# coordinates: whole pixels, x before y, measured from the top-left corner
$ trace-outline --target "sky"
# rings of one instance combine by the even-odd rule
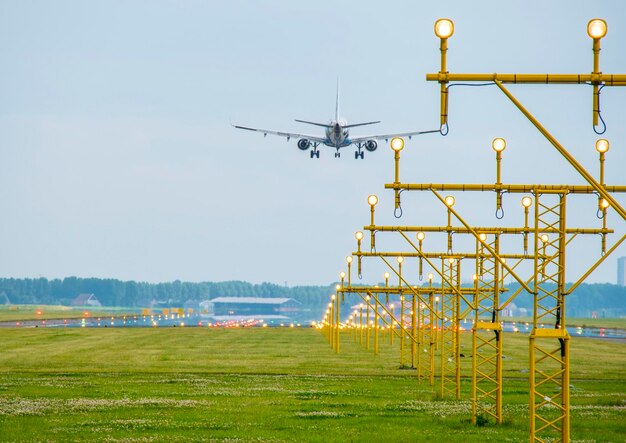
[[[357,248],[353,233],[369,223],[368,194],[378,194],[377,225],[444,225],[447,215],[432,193],[403,192],[403,217],[394,218],[393,193],[383,186],[393,181],[393,153],[385,143],[357,162],[350,147],[337,160],[330,148],[322,149],[320,159],[311,159],[290,140],[234,129],[231,124],[314,134],[318,129],[294,122],[294,118],[325,122],[334,116],[336,80],[341,80],[341,115],[349,122],[382,120],[378,125],[352,129],[352,136],[439,128],[439,84],[425,81],[425,74],[439,71],[439,42],[432,30],[436,19],[449,16],[455,23],[455,34],[449,39],[448,68],[453,73],[588,73],[592,71],[592,42],[585,32],[588,20],[599,16],[608,22],[608,34],[602,41],[600,68],[605,73],[625,73],[626,7],[622,1],[426,2],[394,1],[131,1],[0,1],[0,206],[0,277],[94,277],[155,282],[246,280],[290,285],[329,284],[345,266],[345,257]],[[581,184],[585,183],[496,87],[456,87],[450,90],[449,135],[429,134],[407,140],[401,162],[401,180],[412,183],[494,183],[495,176],[494,136],[508,140],[502,163],[503,183]],[[592,89],[586,85],[509,85],[509,89],[597,179],[599,166],[592,123]],[[605,87],[600,102],[610,144],[605,172],[607,184],[625,185],[626,88]],[[456,207],[471,225],[523,225],[520,194],[504,195],[505,219],[495,219],[495,194],[456,193]],[[576,281],[600,256],[600,237],[574,239],[568,246],[567,281]],[[601,227],[594,196],[569,196],[568,223],[571,227]],[[616,258],[626,254],[623,244],[586,281],[616,283]],[[386,266],[376,258],[363,263],[363,282],[380,282]],[[395,234],[379,233],[377,250],[410,250]],[[617,232],[609,238],[609,246],[625,231],[624,222],[609,210],[607,224]],[[425,251],[445,250],[445,240],[433,234],[426,239]],[[502,245],[509,252],[520,251],[520,239],[508,239]],[[455,235],[455,248],[466,249],[472,244]],[[474,272],[469,267],[461,272],[465,280]],[[625,206],[626,197],[615,196]]]

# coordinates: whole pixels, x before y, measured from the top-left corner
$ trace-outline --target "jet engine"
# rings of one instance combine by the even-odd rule
[[[377,142],[374,140],[368,140],[365,145],[365,148],[370,152],[372,152],[376,150],[377,148]]]
[[[301,150],[307,150],[311,146],[311,142],[309,140],[305,139],[300,139],[297,144],[298,148]]]

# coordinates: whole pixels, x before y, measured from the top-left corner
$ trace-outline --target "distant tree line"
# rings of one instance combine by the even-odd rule
[[[571,294],[566,296],[566,315],[572,317],[590,317],[593,312],[600,317],[617,317],[626,316],[626,287],[605,283],[603,284],[582,284]],[[533,304],[533,296],[523,289],[518,296],[513,300],[517,307],[528,309],[532,314]],[[512,293],[519,289],[519,283],[512,283],[508,285],[508,292]],[[552,290],[556,288],[555,284],[545,286]]]
[[[334,284],[326,286],[304,286],[288,287],[269,283],[253,284],[241,281],[211,282],[181,282],[153,283],[107,279],[68,277],[63,279],[20,279],[8,278],[0,279],[0,296],[4,293],[13,304],[58,304],[69,305],[74,298],[83,293],[93,293],[104,306],[137,307],[148,307],[154,302],[164,305],[181,307],[187,302],[198,302],[222,296],[235,297],[281,297],[292,298],[302,303],[302,309],[313,313],[322,312],[334,288]],[[593,311],[599,316],[613,317],[626,316],[626,287],[609,284],[582,284],[567,298],[566,307],[568,316],[577,317],[590,317]],[[512,302],[519,308],[526,308],[532,314],[533,300],[532,295],[522,291]],[[514,293],[520,286],[516,283],[510,283],[506,294]],[[356,295],[346,299],[347,306],[359,303]]]
[[[211,282],[201,282],[197,283],[176,281],[164,283],[153,283],[107,279],[69,277],[65,278],[49,280],[45,278],[29,279],[0,278],[0,294],[5,293],[12,304],[56,304],[69,305],[74,298],[83,293],[93,293],[104,306],[141,307],[149,306],[154,302],[171,306],[181,306],[187,302],[198,302],[221,296],[236,297],[283,297],[296,299],[306,308],[315,309],[327,303],[334,286],[307,286],[287,287],[269,283],[253,284],[241,281]]]

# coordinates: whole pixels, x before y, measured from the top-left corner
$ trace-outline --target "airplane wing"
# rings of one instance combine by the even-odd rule
[[[264,133],[264,137],[265,135],[270,134],[279,136],[287,138],[288,142],[292,138],[303,138],[308,140],[314,142],[324,143],[326,139],[318,136],[307,135],[303,134],[277,131],[255,128],[248,127],[231,124],[235,128]]]
[[[410,139],[414,136],[419,135],[431,133],[440,133],[439,129],[435,130],[421,131],[412,132],[400,133],[389,134],[375,135],[364,137],[349,138],[352,143],[360,143],[364,142],[368,140],[383,140],[387,141],[392,138],[397,137],[405,137]]]

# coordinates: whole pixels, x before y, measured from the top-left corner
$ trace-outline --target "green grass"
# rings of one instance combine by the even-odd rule
[[[504,425],[475,427],[468,422],[470,379],[462,379],[462,401],[434,400],[436,389],[425,383],[418,384],[413,370],[400,370],[398,347],[390,348],[386,337],[378,357],[364,350],[345,332],[339,356],[332,352],[322,332],[309,328],[243,329],[175,328],[137,329],[38,329],[0,329],[0,441],[290,441],[507,442],[528,441],[528,337],[520,334],[504,335]],[[626,382],[623,375],[626,362],[626,343],[616,341],[572,338],[572,441],[599,442],[623,442],[625,434]],[[463,359],[463,374],[469,374],[470,358]],[[464,351],[470,346],[470,334],[463,334]]]

